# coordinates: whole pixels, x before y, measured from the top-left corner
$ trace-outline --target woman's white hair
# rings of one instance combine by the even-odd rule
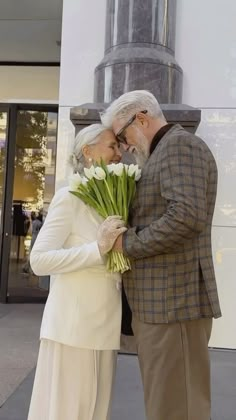
[[[83,170],[85,165],[85,161],[83,151],[84,146],[89,145],[96,144],[99,140],[100,135],[108,129],[101,124],[93,124],[79,131],[75,138],[73,149],[73,151],[69,158],[69,162],[73,168],[74,172],[79,172],[80,174]]]
[[[158,102],[154,95],[148,91],[144,90],[136,90],[129,92],[125,93],[113,102],[104,112],[100,114],[101,120],[104,126],[108,128],[112,128],[113,121],[116,119],[127,121],[131,117],[137,113],[142,111],[147,110],[149,116],[156,118],[161,118],[165,120],[162,111]]]

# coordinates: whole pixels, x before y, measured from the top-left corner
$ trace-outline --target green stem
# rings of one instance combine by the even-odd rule
[[[107,270],[112,273],[118,272],[123,273],[126,271],[131,269],[131,265],[129,259],[121,253],[120,252],[112,251],[108,254],[107,266]]]
[[[113,195],[112,195],[108,184],[106,180],[104,180],[104,182],[106,186],[108,193],[109,196],[113,206],[113,208],[115,212],[115,214],[117,214],[118,216],[119,212],[119,211],[115,202],[114,199]]]

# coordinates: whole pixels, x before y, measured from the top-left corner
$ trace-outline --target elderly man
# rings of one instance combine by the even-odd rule
[[[133,314],[132,325],[135,337],[144,390],[146,412],[148,420],[210,420],[210,369],[208,345],[212,327],[212,318],[221,316],[212,258],[211,241],[211,227],[217,188],[217,167],[212,154],[203,140],[183,129],[179,124],[173,125],[167,124],[156,98],[148,91],[133,91],[120,96],[101,116],[102,121],[105,126],[113,129],[116,136],[126,149],[135,155],[137,161],[142,167],[142,176],[137,185],[136,197],[130,212],[129,229],[116,242],[114,249],[122,251],[132,260],[132,269],[124,274],[123,280],[126,293]]]

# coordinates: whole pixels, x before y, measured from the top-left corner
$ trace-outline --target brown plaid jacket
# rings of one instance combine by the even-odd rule
[[[132,269],[123,275],[123,281],[128,300],[133,313],[142,321],[150,323],[165,323],[209,317],[217,317],[221,316],[213,265],[211,243],[211,226],[216,196],[217,182],[217,167],[212,154],[206,144],[198,137],[186,131],[179,125],[175,125],[165,134],[149,158],[142,172],[142,176],[137,185],[136,197],[131,210],[129,220],[131,228],[124,234],[123,245],[125,254],[131,258]]]

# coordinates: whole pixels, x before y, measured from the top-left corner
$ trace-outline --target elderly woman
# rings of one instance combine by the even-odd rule
[[[38,275],[51,275],[51,288],[45,308],[41,327],[39,355],[28,420],[109,420],[112,389],[116,365],[116,356],[120,343],[121,313],[120,278],[119,274],[111,274],[106,271],[104,256],[112,247],[117,237],[126,230],[119,217],[113,216],[104,221],[95,211],[69,192],[69,187],[58,190],[53,199],[44,224],[39,233],[31,253],[30,260],[33,271]],[[99,124],[94,124],[80,131],[75,140],[74,152],[71,158],[75,171],[80,171],[101,159],[107,164],[120,162],[121,154],[114,134]]]

